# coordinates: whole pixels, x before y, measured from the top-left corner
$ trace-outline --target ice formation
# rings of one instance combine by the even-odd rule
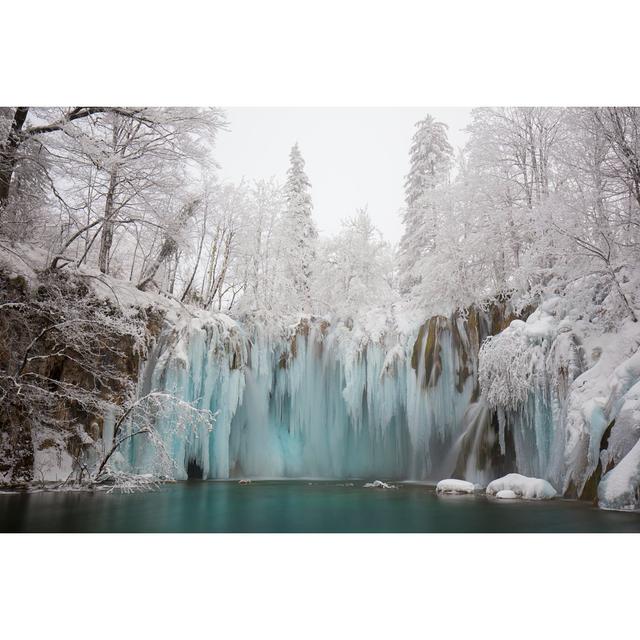
[[[157,388],[216,414],[215,429],[188,435],[174,433],[171,417],[160,420],[158,427],[177,468],[177,479],[195,475],[205,478],[376,478],[428,480],[449,475],[457,462],[455,446],[467,427],[463,417],[477,390],[477,349],[482,338],[490,331],[491,315],[477,312],[472,316],[436,317],[412,333],[401,333],[394,327],[370,322],[367,330],[349,323],[303,319],[285,330],[248,322],[240,324],[223,316],[196,317],[182,321],[162,334],[147,363],[143,376],[142,393]],[[133,468],[143,471],[150,469],[152,453],[142,443],[132,442],[126,456]]]
[[[640,482],[640,455],[636,445],[640,436],[640,339],[638,327],[631,324],[611,334],[588,332],[580,319],[559,313],[554,298],[543,304],[524,321],[515,318],[507,306],[445,317],[437,316],[412,331],[385,320],[367,325],[304,318],[286,327],[232,320],[222,315],[199,315],[172,323],[160,337],[143,371],[141,391],[162,390],[216,414],[215,429],[178,434],[169,415],[157,424],[176,467],[175,478],[377,478],[429,481],[451,477],[492,487],[491,493],[509,489],[524,497],[546,497],[555,492],[572,497],[597,497],[604,508],[637,508]],[[124,456],[131,468],[143,473],[151,468],[152,453],[143,442],[132,442]],[[512,471],[521,475],[509,485],[502,476],[513,479]]]

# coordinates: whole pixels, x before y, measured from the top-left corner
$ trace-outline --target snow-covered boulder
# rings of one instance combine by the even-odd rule
[[[472,494],[475,490],[475,485],[472,483],[467,481],[456,479],[445,479],[438,482],[436,488],[436,493],[463,494]]]
[[[363,488],[391,489],[396,489],[397,487],[393,485],[391,485],[379,480],[375,480],[375,481],[370,483],[366,483]]]
[[[486,491],[487,495],[495,495],[505,490],[511,491],[518,497],[526,499],[551,499],[557,495],[556,490],[552,487],[550,483],[543,479],[527,477],[516,473],[512,473],[498,479],[494,480],[487,486]]]
[[[610,471],[606,473],[598,487],[598,503],[600,508],[618,510],[633,510],[638,509],[640,502],[640,441],[638,441],[628,454]]]
[[[506,489],[497,492],[495,496],[496,498],[501,499],[517,499],[518,497],[516,493],[514,491]]]

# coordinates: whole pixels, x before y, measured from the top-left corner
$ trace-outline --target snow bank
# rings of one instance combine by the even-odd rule
[[[439,493],[461,493],[472,494],[475,490],[475,485],[472,483],[467,481],[456,479],[445,479],[437,482],[436,491]]]
[[[551,499],[557,495],[556,491],[546,480],[527,477],[516,473],[512,473],[493,481],[487,486],[486,491],[487,495],[495,495],[505,490],[513,492],[517,497],[521,497],[525,499]]]

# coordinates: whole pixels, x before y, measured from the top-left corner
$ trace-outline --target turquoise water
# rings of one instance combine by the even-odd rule
[[[558,500],[540,502],[501,502],[481,496],[437,496],[433,488],[421,485],[401,484],[397,490],[364,489],[360,481],[351,486],[338,482],[263,481],[241,486],[236,482],[189,481],[166,485],[154,492],[129,495],[97,493],[62,493],[0,494],[0,531],[9,532],[369,532],[640,532],[640,514],[602,511],[585,502]]]

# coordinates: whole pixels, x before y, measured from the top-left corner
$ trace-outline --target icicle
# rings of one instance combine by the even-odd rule
[[[374,340],[361,330],[340,322],[330,327],[311,322],[294,326],[289,334],[278,335],[266,327],[253,326],[247,331],[227,319],[213,317],[191,320],[171,335],[161,338],[144,375],[150,389],[163,389],[194,405],[218,413],[213,433],[203,431],[180,438],[173,433],[171,420],[158,425],[177,468],[176,478],[185,478],[190,463],[196,463],[205,478],[297,477],[434,479],[447,471],[446,455],[461,434],[462,418],[473,396],[476,382],[473,375],[460,376],[460,344],[467,350],[471,340],[465,335],[455,344],[450,321],[440,318],[434,323],[430,340],[420,344],[416,362],[405,355],[413,351],[416,336],[378,335]],[[151,453],[142,446],[131,458],[138,469],[151,463]]]
[[[503,456],[506,454],[505,433],[506,427],[506,419],[503,408],[499,408],[497,412],[499,431],[498,433],[499,437],[499,441],[500,451]]]

